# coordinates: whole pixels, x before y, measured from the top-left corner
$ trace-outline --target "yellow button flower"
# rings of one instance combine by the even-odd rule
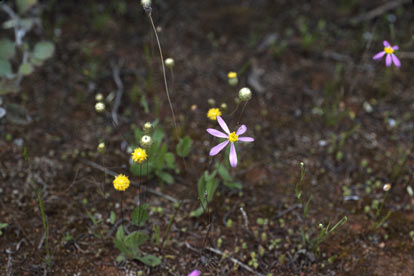
[[[220,109],[216,108],[212,108],[208,110],[207,117],[211,120],[216,120],[217,116],[221,116],[222,115]]]
[[[147,158],[147,154],[145,150],[145,149],[140,148],[136,148],[132,154],[132,160],[140,164],[146,160]]]
[[[237,78],[237,73],[235,72],[229,72],[228,75],[229,80],[230,79]]]
[[[119,191],[124,191],[129,187],[130,183],[128,177],[122,174],[116,176],[113,182],[114,188]]]

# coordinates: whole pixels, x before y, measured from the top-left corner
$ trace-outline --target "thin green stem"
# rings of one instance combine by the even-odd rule
[[[49,246],[49,227],[45,212],[44,208],[43,201],[39,192],[37,193],[37,197],[41,214],[42,218],[43,228],[45,232],[45,240],[46,256],[46,260],[47,264],[49,267],[50,269],[51,263],[51,258]]]

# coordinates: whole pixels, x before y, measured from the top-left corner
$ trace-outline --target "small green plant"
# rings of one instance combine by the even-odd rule
[[[147,233],[142,231],[134,231],[128,234],[126,234],[123,226],[122,225],[118,227],[114,242],[115,247],[121,251],[121,255],[118,256],[117,260],[120,261],[126,259],[134,259],[138,260],[147,265],[153,267],[158,265],[161,263],[161,259],[153,255],[145,255],[139,248],[148,241],[149,237]],[[144,226],[148,218],[148,205],[138,205],[134,210],[131,216],[132,222],[135,226],[140,227]]]
[[[197,217],[203,214],[207,209],[208,205],[212,200],[219,184],[218,175],[221,179],[223,185],[231,189],[241,190],[242,186],[240,182],[234,181],[227,168],[223,164],[216,162],[214,170],[210,174],[207,170],[200,178],[197,185],[198,189],[198,194],[201,205],[199,208],[191,212],[189,216]]]
[[[40,17],[35,15],[35,10],[38,11],[41,9],[34,9],[38,0],[16,0],[17,13],[5,3],[0,3],[0,9],[9,15],[9,19],[2,24],[3,28],[9,30],[13,30],[15,36],[13,41],[6,37],[0,38],[0,95],[12,92],[18,92],[22,78],[33,73],[36,66],[41,66],[48,59],[53,56],[55,48],[53,43],[48,41],[40,41],[33,45],[31,45],[24,40],[26,34],[36,27],[41,25]],[[21,57],[21,61],[17,61],[17,57]]]
[[[142,165],[136,163],[132,163],[130,167],[131,172],[136,176],[146,176],[150,178],[155,176],[164,182],[168,184],[173,184],[174,180],[173,176],[167,171],[177,169],[174,153],[168,151],[167,144],[163,141],[166,135],[162,127],[158,125],[158,121],[153,123],[154,130],[152,136],[152,144],[148,150],[148,155],[147,164]],[[135,131],[135,135],[136,143],[139,144],[144,133],[141,129],[137,128]],[[181,147],[184,150],[179,154],[183,154],[189,152],[191,146],[186,141],[186,145]]]
[[[308,231],[305,231],[304,225],[301,225],[300,230],[301,235],[303,244],[309,248],[315,253],[319,253],[320,249],[319,247],[322,242],[339,227],[348,221],[345,215],[340,221],[330,228],[330,223],[325,227],[321,224],[319,224],[319,228],[320,228],[318,236],[311,238],[311,234],[315,231],[315,227],[311,227]],[[302,186],[305,175],[305,167],[303,161],[300,164],[301,171],[299,180],[296,184],[295,189],[295,193],[298,200],[299,200],[303,210],[303,218],[306,219],[309,210],[309,206],[312,199],[312,193],[305,201],[303,194],[303,186]]]

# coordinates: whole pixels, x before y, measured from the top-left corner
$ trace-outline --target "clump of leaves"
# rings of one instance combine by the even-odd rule
[[[17,92],[22,78],[33,73],[36,66],[40,66],[48,59],[53,56],[55,48],[53,43],[48,41],[39,41],[32,46],[24,40],[25,35],[36,26],[41,26],[40,17],[33,14],[32,10],[37,3],[37,0],[16,0],[17,13],[10,7],[6,3],[0,4],[0,9],[7,13],[10,18],[1,25],[5,29],[12,29],[15,35],[14,41],[6,37],[0,38],[0,94],[5,94],[11,92]],[[20,57],[20,62],[16,59]]]
[[[217,177],[218,175],[221,179],[223,185],[231,189],[241,190],[242,186],[241,183],[234,180],[225,166],[218,162],[215,164],[215,168],[210,174],[207,170],[200,178],[198,182],[198,195],[201,205],[199,208],[191,212],[189,216],[197,217],[203,214],[207,209],[209,204],[212,200],[214,196],[216,190],[219,184],[219,180]]]
[[[154,130],[152,136],[153,143],[147,151],[148,157],[147,164],[141,164],[132,163],[130,169],[132,173],[136,176],[148,176],[149,178],[156,177],[168,184],[172,184],[174,180],[173,176],[168,171],[177,169],[174,153],[168,151],[167,144],[163,141],[166,135],[162,127],[158,125],[157,121],[153,123]],[[135,131],[135,135],[136,143],[139,144],[141,138],[144,134],[138,127]]]
[[[149,266],[153,267],[161,264],[161,259],[156,256],[148,254],[144,254],[139,248],[149,240],[149,236],[146,232],[142,231],[134,231],[129,234],[125,233],[124,227],[122,225],[118,227],[114,242],[115,247],[119,249],[121,252],[117,259],[119,261],[126,259],[135,259]],[[147,205],[140,205],[136,207],[132,214],[132,222],[134,225],[139,227],[144,226],[147,219],[148,218]]]

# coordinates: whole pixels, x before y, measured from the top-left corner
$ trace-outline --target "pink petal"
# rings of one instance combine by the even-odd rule
[[[236,167],[237,165],[237,155],[236,150],[234,144],[235,143],[231,143],[231,147],[229,157],[230,163],[232,167]]]
[[[227,125],[221,117],[222,116],[217,116],[217,120],[222,129],[228,134],[230,134],[230,133],[229,129]]]
[[[384,40],[383,43],[384,47],[390,47],[390,45],[388,41]]]
[[[195,270],[188,275],[189,276],[199,276],[201,272],[199,270]]]
[[[392,47],[393,50],[398,50],[399,48],[399,46],[397,45],[395,45],[393,46]]]
[[[216,137],[223,138],[228,138],[228,135],[227,135],[222,132],[215,129],[213,129],[209,128],[208,130],[207,128],[207,132],[212,135]]]
[[[237,130],[236,135],[240,135],[244,134],[247,130],[247,127],[245,125],[241,125],[239,129]]]
[[[396,57],[397,56],[393,54],[391,55],[392,59],[392,60],[395,65],[395,66],[400,67],[401,65],[400,60]]]
[[[385,54],[385,51],[383,51],[378,53],[372,58],[375,60],[381,59]]]
[[[226,147],[229,142],[228,140],[226,141],[225,141],[217,145],[211,149],[209,154],[210,156],[214,156],[218,154],[222,149]]]
[[[238,140],[244,142],[253,142],[254,140],[254,138],[250,137],[239,137]]]
[[[391,66],[392,62],[392,60],[391,55],[387,54],[386,59],[386,65],[387,67]]]
[[[230,132],[229,128],[224,120],[219,116],[217,116],[217,121],[221,127],[224,131],[225,133],[230,134]]]

